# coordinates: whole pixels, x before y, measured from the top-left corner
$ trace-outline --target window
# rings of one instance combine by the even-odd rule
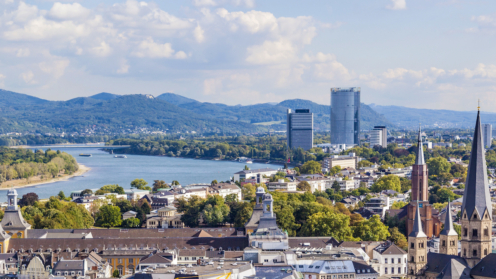
[[[129,260],[129,264],[132,264],[133,262],[133,258],[130,258]]]
[[[472,237],[478,237],[478,230],[477,229],[473,229]]]
[[[391,274],[394,274],[394,267],[392,267],[391,270]]]
[[[273,262],[276,263],[277,263],[277,259],[273,259]]]
[[[414,243],[412,241],[411,245],[411,249],[414,249]]]
[[[475,248],[473,251],[473,256],[476,257],[477,255],[477,251]]]
[[[401,258],[398,258],[397,261],[400,265],[401,262]]]
[[[468,232],[467,228],[464,228],[463,235],[465,237],[467,237]]]
[[[464,249],[463,252],[464,257],[466,257],[466,249]]]
[[[385,274],[388,274],[388,268],[386,266],[385,270]]]
[[[484,256],[487,256],[488,253],[487,248],[484,250]]]
[[[485,228],[484,231],[484,236],[489,236],[488,228]]]
[[[189,260],[189,257],[185,257],[185,260]]]
[[[399,266],[398,268],[398,274],[402,273],[401,272],[401,268]]]
[[[411,262],[415,262],[414,257],[413,255],[411,258]]]
[[[264,262],[268,262],[268,259],[264,259]]]
[[[385,258],[384,260],[385,262],[383,263],[388,264],[388,258]]]
[[[192,257],[192,260],[196,260],[197,258],[196,257]]]
[[[391,264],[394,264],[394,258],[391,258]]]
[[[446,247],[446,242],[444,239],[442,242],[442,246],[445,247]]]
[[[118,261],[119,264],[122,264],[122,258],[119,258]]]
[[[404,267],[404,272],[406,275],[407,271],[407,267]]]

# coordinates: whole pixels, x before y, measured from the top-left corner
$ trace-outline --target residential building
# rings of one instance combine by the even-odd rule
[[[298,177],[297,178],[298,182],[303,181],[305,181],[309,183],[311,190],[310,190],[312,193],[316,191],[324,191],[327,189],[332,187],[332,184],[334,180],[326,177],[320,176],[300,176]]]
[[[487,149],[491,147],[492,143],[492,125],[490,124],[482,124],[482,134],[484,147]]]
[[[37,255],[33,255],[29,261],[28,265],[24,264],[23,264],[20,271],[20,274],[23,275],[27,276],[27,278],[32,279],[44,279],[49,277],[51,269],[51,265],[47,264],[45,259],[44,254],[39,254]]]
[[[257,183],[261,183],[261,180],[265,177],[270,177],[276,174],[279,171],[269,168],[263,168],[265,169],[244,170],[235,173],[234,176],[234,181],[242,182],[243,181],[247,179],[256,179]]]
[[[297,182],[287,182],[283,179],[276,182],[272,182],[266,183],[266,185],[269,191],[278,191],[276,190],[283,191],[293,191],[293,192],[297,190],[296,185],[297,187]]]
[[[361,89],[358,87],[354,87],[350,88],[331,88],[331,144],[350,144],[360,145],[360,93]]]
[[[390,242],[386,242],[376,247],[373,251],[373,256],[372,267],[379,272],[380,276],[383,276],[391,278],[395,277],[406,277],[407,273],[407,252],[394,244]]]
[[[133,189],[129,189],[124,191],[127,196],[127,198],[130,202],[131,201],[135,200],[136,201],[140,199],[144,196],[150,193],[150,191],[148,190]]]
[[[52,272],[53,275],[62,276],[70,276],[76,278],[76,276],[80,277],[81,276],[85,276],[88,270],[86,260],[70,260],[60,259],[54,266]]]
[[[241,188],[239,188],[236,184],[232,183],[218,183],[207,188],[207,194],[208,196],[213,195],[218,195],[224,198],[229,195],[236,195],[238,201],[242,201],[242,193]]]
[[[128,211],[124,213],[123,212],[123,216],[122,219],[125,220],[131,218],[136,218],[137,214],[137,212],[131,210],[129,211]]]
[[[287,146],[292,149],[301,148],[305,150],[310,150],[313,146],[313,115],[309,109],[296,109],[293,113],[290,108],[287,111]]]
[[[346,278],[355,279],[355,269],[352,261],[350,260],[343,261],[339,260],[320,260],[307,259],[303,260],[299,260],[296,266],[296,271],[301,272],[305,279],[337,278]]]
[[[391,199],[387,196],[381,196],[377,197],[372,198],[366,203],[364,208],[369,210],[377,214],[382,218],[386,217],[385,216],[386,211],[390,208],[390,203],[389,199]]]
[[[332,155],[323,159],[323,163],[322,167],[329,170],[336,166],[340,166],[342,170],[343,169],[348,168],[357,169],[358,167],[359,158],[357,157],[355,153],[350,153],[347,155]]]
[[[353,178],[349,179],[343,179],[340,177],[339,177],[335,180],[339,183],[341,192],[342,191],[351,191],[355,189],[359,187],[359,180],[355,181]],[[356,182],[357,182],[358,182],[358,187],[357,186]],[[332,188],[332,185],[331,186]]]

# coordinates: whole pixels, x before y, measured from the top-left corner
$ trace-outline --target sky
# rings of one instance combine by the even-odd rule
[[[394,105],[421,108],[461,110],[475,110],[480,98],[482,110],[496,112],[496,0],[315,0],[311,1],[275,0],[164,0],[157,1],[113,0],[98,1],[0,0],[0,88],[51,100],[63,100],[105,92],[117,94],[158,94],[172,92],[201,101],[243,105],[301,98],[324,104],[330,104],[330,87],[361,87],[361,101],[367,104]]]

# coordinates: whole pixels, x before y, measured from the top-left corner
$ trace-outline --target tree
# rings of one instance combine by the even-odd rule
[[[120,274],[118,270],[116,269],[115,269],[112,274],[112,277],[116,278],[120,278]]]
[[[250,169],[246,164],[244,167],[244,170],[250,170]]]
[[[21,200],[20,200],[18,204],[22,207],[27,206],[31,206],[35,204],[39,199],[38,200],[38,195],[35,193],[28,193],[24,195],[23,195]]]
[[[152,191],[153,189],[153,192],[157,192],[159,190],[157,189],[168,188],[170,187],[165,181],[161,180],[154,180]]]
[[[379,216],[380,215],[374,215],[368,220],[364,220],[353,227],[353,236],[360,239],[364,241],[383,241],[387,239],[390,235],[389,231],[387,226],[383,224]]]
[[[250,219],[252,215],[253,209],[250,203],[242,202],[238,207],[235,219],[234,227],[243,227],[248,221]]]
[[[217,180],[213,180],[211,183],[211,186],[215,186],[214,185],[218,184]]]
[[[335,166],[331,168],[329,173],[331,176],[335,176],[337,174],[341,171],[341,166],[337,165],[338,166]]]
[[[60,191],[57,196],[59,199],[60,200],[65,200],[66,198],[66,197],[63,191]]]
[[[360,160],[362,161],[358,162],[358,168],[369,167],[373,165],[373,163],[367,160]]]
[[[396,203],[395,201],[391,207],[391,209],[400,209],[407,205],[407,203],[402,201],[396,201]]]
[[[317,212],[309,217],[306,223],[302,227],[300,234],[306,236],[331,236],[339,241],[347,240],[352,241],[358,240],[353,237],[351,228],[349,226],[349,216],[332,212]]]
[[[460,164],[453,164],[450,169],[450,174],[451,174],[456,177],[461,177],[466,176],[467,170],[468,169]]]
[[[176,180],[173,180],[171,184],[173,185],[171,186],[177,186],[181,184]]]
[[[439,197],[439,202],[444,203],[450,201],[452,201],[460,197],[460,196],[453,193],[450,189],[446,188],[443,188],[438,190],[436,195]]]
[[[122,187],[117,184],[113,184],[109,185],[105,185],[100,188],[100,190],[105,191],[107,191],[109,193],[124,194],[125,194],[123,187]]]
[[[146,186],[149,184],[143,179],[136,179],[131,182],[131,187],[142,190],[148,190],[151,188]],[[147,188],[149,189],[146,189]]]
[[[146,214],[150,214],[151,210],[151,206],[149,204],[147,200],[143,199],[143,204],[142,202],[141,208],[144,212]]]
[[[110,228],[111,227],[117,227],[121,225],[122,221],[120,210],[120,208],[116,206],[110,205],[105,205],[103,206],[102,206],[97,214],[96,222],[99,226],[104,227]]]
[[[339,193],[341,189],[341,187],[338,181],[334,181],[332,185],[332,189],[333,189],[335,193]]]
[[[378,179],[372,186],[370,190],[377,193],[382,191],[385,190],[393,190],[397,192],[401,192],[401,185],[399,177],[394,175],[387,175]]]
[[[94,192],[90,189],[86,189],[81,192],[81,196],[90,195],[94,194],[92,193]]]
[[[297,185],[297,190],[300,191],[311,191],[311,187],[309,183],[306,181],[300,181]]]
[[[283,230],[287,231],[289,236],[296,236],[296,230],[301,226],[300,224],[296,224],[296,222],[294,214],[294,209],[290,206],[285,206],[280,209],[281,210],[276,211],[277,222],[279,227]]]
[[[321,164],[315,161],[309,161],[300,166],[300,172],[304,173],[305,174],[314,174],[321,173],[322,171],[322,169]]]
[[[399,247],[405,250],[406,251],[408,247],[408,242],[405,236],[399,231],[397,227],[396,227],[389,229],[390,235],[390,239]]]
[[[448,162],[446,158],[442,157],[434,157],[427,160],[427,163],[430,175],[438,175],[444,172],[449,172],[451,168],[451,164]]]
[[[205,223],[206,223],[210,226],[216,226],[221,224],[227,222],[227,218],[229,213],[229,207],[226,205],[222,203],[223,204],[214,205],[210,204],[206,205],[203,211],[202,210],[202,215]]]
[[[116,206],[120,208],[121,213],[124,213],[133,209],[131,202],[126,199],[117,199],[115,205]]]
[[[407,179],[409,178],[400,177],[401,189],[401,193],[404,193],[410,190],[411,188],[411,180]]]
[[[128,228],[135,228],[140,226],[141,222],[142,221],[137,218],[132,217],[125,220],[123,220],[122,225],[123,227]]]
[[[255,186],[250,183],[248,183],[241,186],[242,193],[242,197],[246,200],[254,200],[255,198],[256,190],[256,186]]]

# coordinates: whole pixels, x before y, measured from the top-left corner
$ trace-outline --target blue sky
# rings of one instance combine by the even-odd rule
[[[249,104],[301,98],[324,104],[329,104],[329,88],[357,86],[362,88],[362,102],[437,109],[474,110],[480,97],[483,110],[496,112],[496,57],[495,53],[496,17],[496,1],[428,0],[267,1],[249,0],[196,0],[147,2],[130,0],[98,1],[0,0],[0,88],[53,100],[63,100],[105,92],[120,94],[158,94],[172,92],[203,101],[233,104]]]

